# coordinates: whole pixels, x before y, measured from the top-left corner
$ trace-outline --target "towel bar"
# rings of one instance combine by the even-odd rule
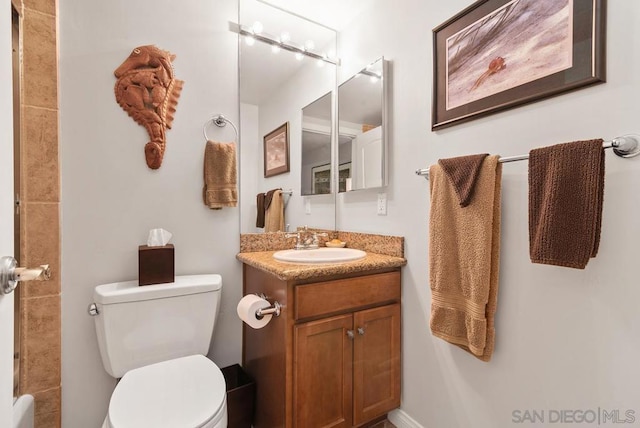
[[[604,149],[613,148],[613,152],[618,156],[625,158],[631,158],[640,155],[640,135],[633,134],[617,137],[610,141],[606,141],[602,144]],[[527,160],[529,159],[529,155],[517,155],[519,156],[500,157],[499,162],[503,163]],[[418,169],[414,172],[417,175],[425,177],[425,179],[429,180],[429,168]]]
[[[206,121],[203,127],[203,134],[207,142],[209,139],[206,132],[207,126],[211,123],[221,128],[226,126],[227,122],[231,125],[235,132],[236,137],[235,141],[237,142],[238,138],[238,130],[231,120],[227,119],[224,115],[220,114],[213,115],[213,117]]]

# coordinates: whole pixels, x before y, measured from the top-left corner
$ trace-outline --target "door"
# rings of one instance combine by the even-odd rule
[[[354,328],[357,334],[354,343],[353,394],[354,406],[354,425],[359,425],[374,418],[382,415],[400,406],[400,303],[354,313]]]
[[[295,428],[350,428],[352,424],[352,395],[353,319],[351,314],[347,314],[302,324],[295,326],[294,341],[294,374],[293,407]]]
[[[11,15],[12,9],[10,0],[0,0],[2,4],[0,8],[0,256],[10,256],[14,254],[13,249],[13,156],[12,70]],[[12,427],[13,357],[13,294],[0,295],[0,427]]]
[[[379,126],[357,136],[352,143],[352,158],[353,180],[354,178],[353,189],[359,189],[381,187],[383,183],[382,171],[383,157],[382,127]]]

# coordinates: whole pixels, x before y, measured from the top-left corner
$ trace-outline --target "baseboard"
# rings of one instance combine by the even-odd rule
[[[398,409],[388,413],[388,420],[398,428],[425,428],[407,414],[407,413],[400,409]]]

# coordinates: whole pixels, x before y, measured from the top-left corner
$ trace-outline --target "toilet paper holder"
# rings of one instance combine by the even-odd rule
[[[281,306],[278,301],[275,301],[270,307],[258,309],[255,314],[256,319],[261,320],[266,315],[272,314],[276,316],[280,316],[281,310]],[[262,293],[258,294],[256,293],[259,297],[268,301],[266,295]]]

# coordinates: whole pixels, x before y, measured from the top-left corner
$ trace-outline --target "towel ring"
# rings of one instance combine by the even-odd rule
[[[235,142],[238,138],[238,131],[237,127],[233,124],[234,123],[221,114],[215,114],[212,118],[205,122],[203,129],[203,134],[206,141],[209,141],[206,131],[208,124],[212,123],[218,127],[222,128],[226,126],[227,122],[231,125],[235,132],[236,137]]]

